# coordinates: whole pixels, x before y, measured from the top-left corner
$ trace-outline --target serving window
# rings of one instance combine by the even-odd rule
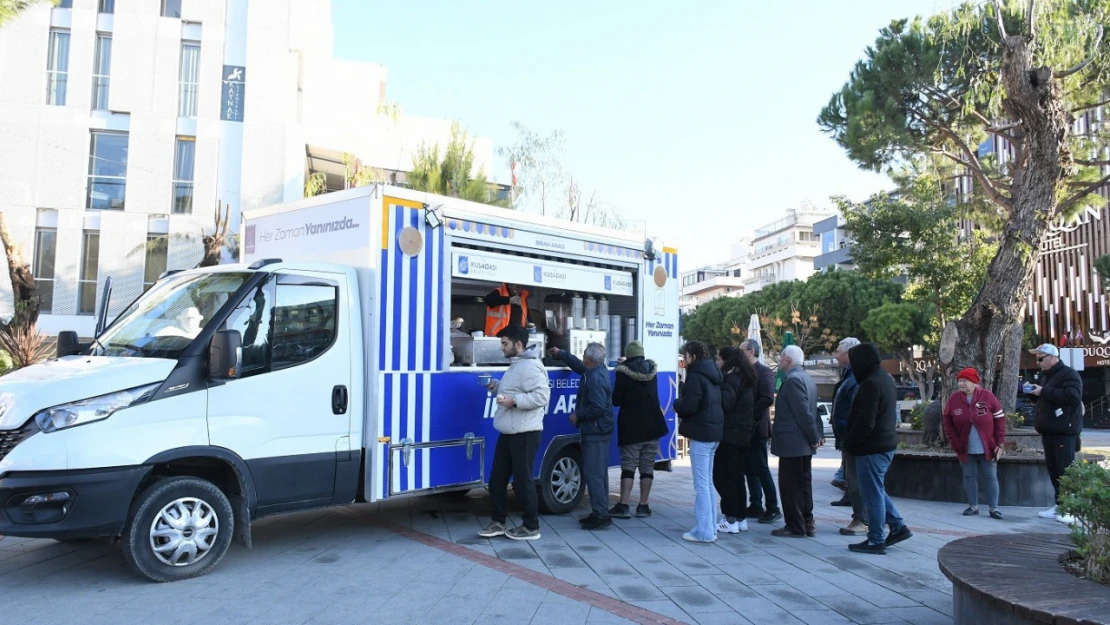
[[[535,345],[543,352],[545,365],[560,368],[562,363],[548,358],[545,352],[552,347],[565,349],[580,357],[587,343],[598,342],[606,345],[610,363],[616,363],[628,341],[635,340],[639,303],[636,266],[595,263],[460,244],[448,248],[451,271],[449,288],[452,367],[507,366],[508,362],[501,352],[499,339],[491,331],[510,322],[522,321],[530,333],[529,346]]]

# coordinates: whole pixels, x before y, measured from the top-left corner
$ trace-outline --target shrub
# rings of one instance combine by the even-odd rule
[[[1025,417],[1020,413],[1014,412],[1016,413],[1009,413],[1005,415],[1006,423],[1006,432],[1012,432],[1024,425]]]
[[[925,416],[927,404],[923,402],[916,405],[910,412],[910,425],[913,430],[925,430]]]
[[[26,326],[8,326],[0,329],[0,349],[7,353],[11,360],[14,368],[20,368],[31,365],[43,360],[49,356],[50,348],[45,336],[38,333],[34,325]]]
[[[1089,580],[1110,585],[1110,471],[1096,463],[1077,461],[1070,466],[1061,480],[1061,495],[1058,509],[1061,514],[1073,516],[1076,520],[1071,530],[1072,538],[1080,557],[1083,570]]]

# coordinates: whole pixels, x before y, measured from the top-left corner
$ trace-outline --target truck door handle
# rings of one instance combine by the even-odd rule
[[[332,406],[333,414],[340,415],[346,413],[348,404],[348,391],[346,386],[338,385],[333,388],[332,395]]]

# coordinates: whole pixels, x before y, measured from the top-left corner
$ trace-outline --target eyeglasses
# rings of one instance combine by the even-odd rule
[[[1040,356],[1042,357],[1037,357],[1036,360],[1039,363],[1046,359],[1048,357],[1046,356]]]

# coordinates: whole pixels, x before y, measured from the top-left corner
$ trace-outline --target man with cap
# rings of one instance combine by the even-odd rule
[[[610,510],[610,516],[617,518],[630,518],[630,500],[637,469],[639,470],[640,486],[639,504],[636,509],[636,517],[650,517],[649,494],[651,489],[656,458],[659,453],[659,440],[669,432],[659,398],[656,362],[645,358],[645,352],[641,343],[632,340],[625,348],[625,357],[617,367],[612,399],[613,405],[619,408],[617,420],[617,432],[621,463],[620,501]]]
[[[1082,404],[1083,386],[1082,380],[1077,371],[1061,363],[1059,349],[1047,343],[1029,351],[1036,356],[1038,366],[1046,377],[1043,386],[1035,384],[1029,394],[1037,398],[1035,410],[1035,430],[1041,434],[1048,472],[1058,503],[1060,494],[1059,479],[1074,461],[1078,446],[1078,437],[1082,429],[1083,408]],[[1072,519],[1057,515],[1055,506],[1038,514],[1043,518],[1054,518],[1068,524]]]

